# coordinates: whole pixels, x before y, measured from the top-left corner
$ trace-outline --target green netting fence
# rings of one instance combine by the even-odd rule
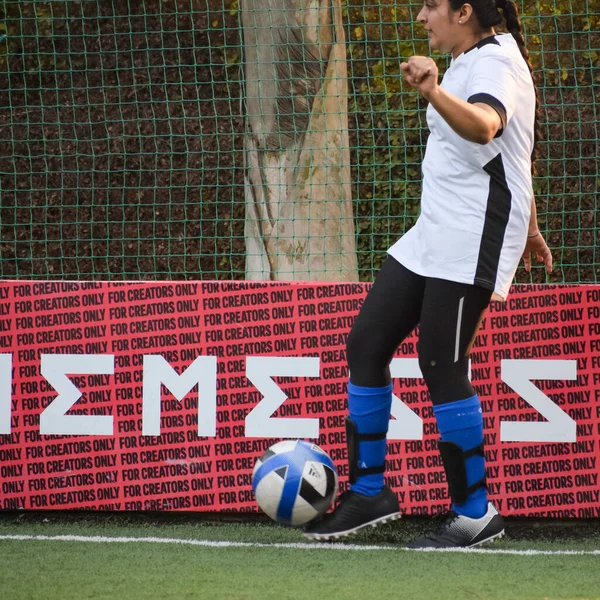
[[[246,275],[244,168],[245,158],[244,47],[238,0],[6,1],[0,2],[0,278],[130,279],[243,279]],[[556,267],[550,281],[570,283],[600,282],[600,135],[600,4],[591,0],[518,0],[541,95],[544,138],[535,186],[540,223],[555,254]],[[348,120],[352,200],[360,280],[370,281],[384,259],[386,248],[414,223],[419,211],[420,167],[427,134],[423,101],[400,81],[399,62],[411,55],[429,53],[425,33],[414,19],[421,5],[392,0],[364,3],[348,0],[342,3],[349,85]],[[519,270],[518,282],[547,280],[540,267],[529,274]],[[448,59],[438,56],[442,70]]]

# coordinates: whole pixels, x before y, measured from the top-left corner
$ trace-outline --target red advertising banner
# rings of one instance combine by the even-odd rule
[[[313,439],[331,455],[338,467],[343,490],[348,474],[344,427],[348,373],[345,358],[346,338],[369,284],[333,284],[238,282],[92,283],[88,282],[19,282],[0,283],[0,509],[184,510],[189,511],[257,511],[250,485],[254,461],[274,442],[284,438]],[[600,517],[600,286],[515,286],[507,303],[491,305],[472,352],[471,377],[484,403],[489,493],[502,514],[518,516]],[[388,480],[408,514],[434,514],[447,509],[449,501],[436,441],[438,436],[430,403],[418,366],[415,335],[404,341],[391,365],[395,391],[388,440]]]

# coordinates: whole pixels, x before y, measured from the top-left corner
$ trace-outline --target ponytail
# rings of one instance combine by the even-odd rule
[[[503,13],[508,32],[512,34],[529,69],[534,86],[536,99],[535,108],[534,135],[534,144],[531,157],[532,165],[532,174],[536,176],[536,160],[539,156],[538,147],[538,142],[543,138],[540,122],[540,105],[539,94],[533,69],[523,35],[523,31],[516,4],[511,0],[496,0],[496,5]]]
[[[533,70],[525,43],[522,26],[516,5],[512,0],[449,0],[451,9],[457,11],[467,1],[472,7],[480,27],[484,29],[488,29],[501,24],[505,19],[508,32],[512,34],[529,69],[532,79],[535,91],[536,102],[535,107],[534,136],[534,143],[531,157],[532,169],[532,174],[536,175],[536,167],[535,162],[538,157],[538,143],[542,138],[542,132],[540,122],[540,104],[539,95]]]

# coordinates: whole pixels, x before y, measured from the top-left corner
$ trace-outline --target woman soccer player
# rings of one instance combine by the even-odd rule
[[[510,0],[426,0],[417,18],[427,30],[432,48],[451,53],[453,59],[439,86],[437,65],[431,58],[415,56],[400,65],[405,81],[428,100],[427,120],[430,131],[424,160],[421,213],[416,225],[388,250],[389,255],[366,298],[349,335],[347,353],[350,374],[347,427],[351,485],[333,512],[306,528],[307,538],[326,540],[346,535],[359,529],[398,518],[400,514],[397,496],[384,483],[386,444],[392,393],[389,364],[400,343],[419,325],[418,355],[420,368],[431,396],[440,437],[439,448],[448,482],[453,511],[438,534],[412,542],[412,547],[468,547],[492,540],[504,532],[503,520],[487,497],[483,443],[483,421],[480,401],[468,378],[468,356],[480,323],[492,296],[505,300],[521,256],[528,271],[532,252],[551,273],[551,254],[538,228],[532,186],[532,164],[537,131],[537,96],[515,3]],[[509,34],[497,34],[493,28],[504,20]]]

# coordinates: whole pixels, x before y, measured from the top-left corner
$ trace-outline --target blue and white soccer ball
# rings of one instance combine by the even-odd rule
[[[325,514],[332,505],[337,493],[338,485],[338,474],[334,463],[327,453],[315,444],[301,440],[286,440],[272,445],[256,462],[253,473],[253,490],[259,507],[270,517],[281,524],[299,526],[307,523]]]

